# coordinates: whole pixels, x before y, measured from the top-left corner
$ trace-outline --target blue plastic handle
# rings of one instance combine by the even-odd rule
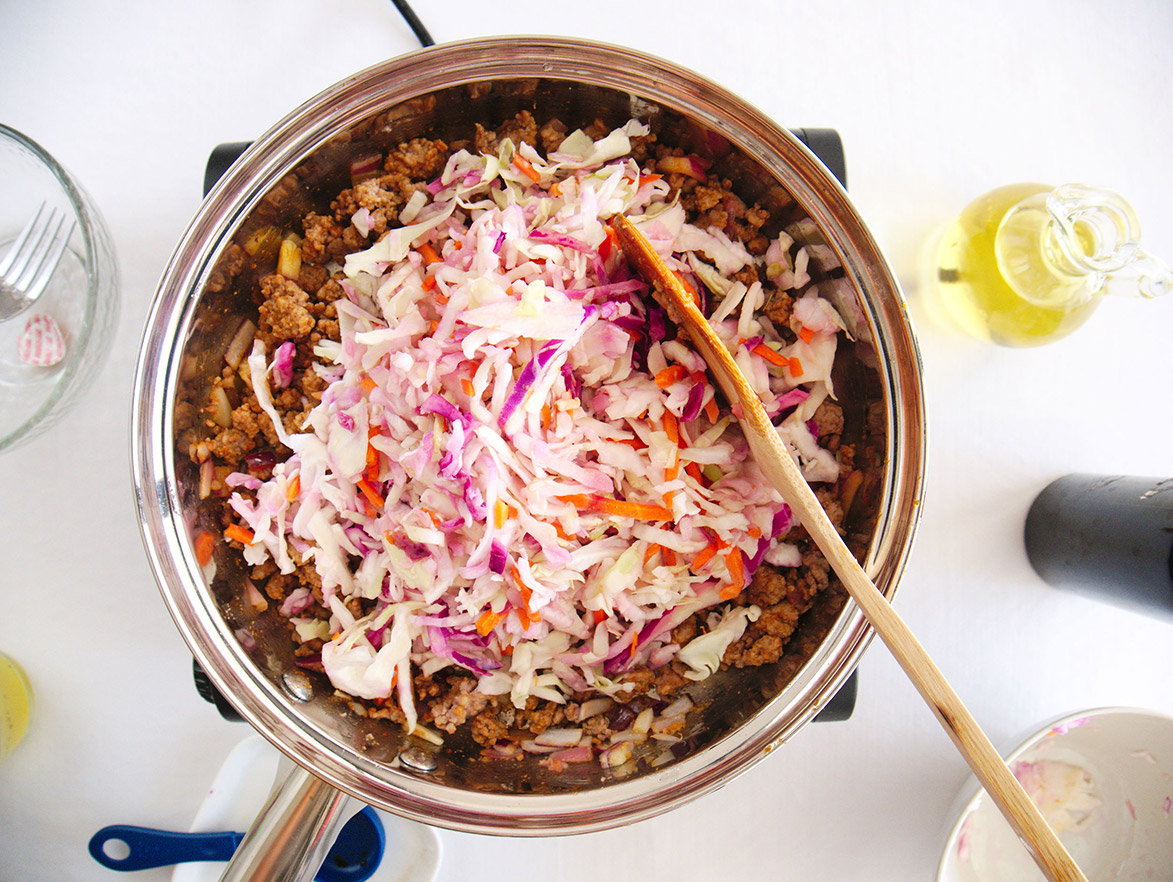
[[[239,832],[182,833],[128,825],[111,825],[100,830],[89,840],[90,855],[102,865],[113,870],[132,871],[154,868],[192,861],[229,861],[243,837]],[[122,842],[128,851],[125,857],[117,858],[107,852],[108,844],[117,853],[122,850],[116,843]]]
[[[126,825],[111,825],[100,830],[89,840],[89,850],[92,857],[105,867],[120,871],[135,871],[194,861],[229,861],[244,837],[243,833],[233,832],[189,833]],[[317,882],[364,882],[378,869],[386,844],[384,827],[375,810],[367,805],[344,825],[323,864],[314,877]],[[108,845],[117,853],[125,849],[128,853],[123,857],[115,857],[106,851]]]

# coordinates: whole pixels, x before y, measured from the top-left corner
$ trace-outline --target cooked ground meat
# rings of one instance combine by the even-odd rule
[[[261,280],[262,303],[259,310],[260,320],[259,332],[266,345],[274,348],[282,342],[289,340],[297,341],[307,336],[315,327],[315,320],[307,308],[309,297],[297,283],[274,272]]]
[[[395,173],[417,181],[433,178],[441,171],[448,157],[448,146],[444,141],[416,138],[408,142],[400,144],[388,154],[384,164],[384,170],[390,173]]]
[[[455,732],[458,727],[464,724],[469,717],[478,715],[487,705],[489,698],[485,694],[475,691],[476,681],[466,676],[449,680],[449,689],[441,698],[429,705],[433,725],[449,733]]]

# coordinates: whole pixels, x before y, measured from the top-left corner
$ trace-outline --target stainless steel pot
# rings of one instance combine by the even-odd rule
[[[752,765],[814,716],[849,676],[872,634],[859,610],[833,589],[807,617],[783,659],[773,666],[722,673],[702,683],[684,740],[667,765],[633,764],[611,771],[580,763],[555,776],[531,762],[485,762],[473,742],[454,735],[443,748],[406,738],[396,725],[363,717],[334,694],[328,683],[291,666],[291,647],[270,612],[257,617],[241,600],[241,573],[227,553],[218,557],[214,579],[200,568],[192,547],[201,514],[196,471],[176,449],[176,414],[182,400],[201,402],[235,327],[256,306],[224,281],[227,249],[263,223],[291,227],[305,212],[345,187],[351,158],[421,135],[468,138],[475,121],[494,126],[526,107],[540,120],[555,115],[573,128],[599,118],[614,125],[638,116],[674,142],[719,156],[719,167],[750,203],[759,202],[795,227],[815,256],[814,273],[831,280],[855,342],[841,349],[836,383],[848,426],[870,475],[852,511],[851,529],[872,579],[890,597],[909,553],[919,509],[925,450],[919,355],[894,275],[840,185],[794,137],[736,97],[692,72],[630,50],[566,39],[508,38],[449,44],[390,60],[339,83],[301,106],[256,141],[210,193],[166,265],[143,338],[133,406],[133,463],[143,537],[166,604],[198,662],[242,715],[271,742],[312,774],[360,800],[416,820],[467,831],[529,835],[597,830],[651,816],[711,790]]]

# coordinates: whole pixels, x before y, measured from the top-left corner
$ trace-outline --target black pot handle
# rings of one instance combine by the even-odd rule
[[[211,681],[199,663],[193,659],[193,676],[197,692],[206,701],[215,705],[221,716],[227,721],[238,722],[245,720],[227,700]]]

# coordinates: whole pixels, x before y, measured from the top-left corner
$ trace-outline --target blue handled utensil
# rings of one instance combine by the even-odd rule
[[[135,871],[194,861],[229,861],[245,834],[236,832],[177,832],[127,825],[111,825],[100,830],[89,840],[89,850],[92,857],[106,868],[122,871]],[[385,835],[382,823],[372,808],[366,807],[345,824],[314,879],[318,882],[362,882],[370,878],[380,864],[385,848]]]

